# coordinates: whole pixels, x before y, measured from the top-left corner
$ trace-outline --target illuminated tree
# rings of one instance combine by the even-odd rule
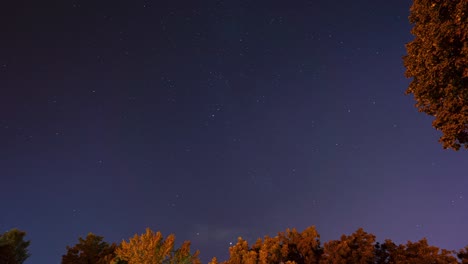
[[[286,258],[288,253],[287,251],[287,247],[282,247],[279,236],[272,238],[266,235],[262,241],[262,239],[258,239],[252,248],[258,252],[258,256],[259,264],[277,263]]]
[[[5,264],[20,264],[24,262],[30,255],[28,252],[28,247],[31,241],[25,241],[24,238],[27,234],[25,232],[17,229],[13,229],[6,232],[0,236],[0,263]]]
[[[147,227],[146,233],[139,235],[135,234],[134,238],[130,238],[129,242],[123,241],[116,251],[117,256],[122,260],[126,261],[130,264],[197,264],[201,263],[198,257],[199,252],[198,251],[193,254],[190,254],[190,241],[185,241],[179,249],[174,250],[175,235],[171,234],[165,240],[160,232],[155,233],[148,228]]]
[[[84,240],[81,236],[78,243],[72,247],[67,247],[67,254],[62,256],[62,264],[109,264],[113,259],[115,263],[120,263],[116,260],[114,260],[115,256],[116,245],[114,244],[109,245],[107,242],[103,241],[103,237],[95,235],[96,234],[89,233]]]
[[[314,227],[312,226],[300,233],[295,229],[288,229],[284,232],[280,232],[277,236],[272,238],[267,236],[263,239],[258,239],[254,245],[250,248],[247,242],[241,238],[239,238],[237,243],[229,249],[230,255],[229,260],[222,263],[229,264],[263,264],[278,263],[301,264],[312,264],[319,263],[321,253],[321,249],[319,240],[319,236]]]
[[[457,256],[461,261],[462,264],[468,264],[468,246],[466,246],[466,247],[457,252]]]
[[[428,245],[427,241],[425,238],[417,242],[408,241],[406,245],[400,245],[396,247],[392,247],[389,251],[389,257],[390,263],[406,263],[423,264],[427,263],[444,264],[454,264],[458,263],[456,258],[453,256],[453,252],[443,249],[441,250],[437,247]]]
[[[376,257],[375,252],[375,236],[366,232],[361,228],[356,231],[356,232],[349,236],[343,235],[340,240],[336,240],[330,241],[324,244],[324,251],[320,263],[326,264],[330,263],[339,264],[355,263],[356,264],[368,264],[373,263]]]
[[[241,264],[245,262],[250,261],[248,262],[256,261],[256,256],[249,255],[249,251],[250,251],[248,244],[248,242],[240,237],[239,236],[237,243],[229,248],[230,257],[228,261],[222,263],[227,264]]]
[[[409,20],[414,26],[411,32],[415,37],[413,41],[406,45],[407,53],[403,58],[406,69],[405,75],[412,79],[406,93],[414,95],[418,110],[435,117],[432,126],[443,133],[439,141],[443,144],[443,147],[458,150],[462,146],[468,149],[468,11],[468,0],[414,0],[410,13]]]

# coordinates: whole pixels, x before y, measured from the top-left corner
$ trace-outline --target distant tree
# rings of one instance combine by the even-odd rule
[[[28,246],[30,245],[30,241],[25,241],[24,238],[27,234],[25,232],[17,229],[13,229],[6,232],[0,236],[0,264],[20,264],[24,262],[30,255],[28,252]]]
[[[89,233],[85,239],[80,237],[78,242],[75,246],[71,247],[67,246],[67,254],[62,256],[62,264],[108,264],[113,261],[116,263],[122,263],[115,259],[115,251],[117,246],[113,243],[114,244],[108,244],[107,242],[103,241],[103,237],[95,235],[96,234]]]
[[[218,264],[217,258],[215,257],[211,258],[213,259],[207,264]]]
[[[320,244],[320,236],[313,225],[307,228],[299,234],[295,229],[289,230],[288,228],[285,233],[279,233],[279,239],[283,245],[287,245],[288,251],[288,255],[287,260],[296,262],[297,263],[303,263],[308,264],[319,263],[323,250]]]
[[[278,236],[272,238],[266,235],[263,239],[258,239],[255,244],[250,247],[244,239],[238,237],[238,242],[229,249],[230,256],[229,260],[221,263],[228,264],[264,264],[277,263],[300,264],[314,264],[318,263],[322,252],[320,245],[319,236],[313,225],[302,232],[299,232],[295,229],[288,229],[284,232],[278,233]]]
[[[324,251],[320,263],[326,264],[330,263],[339,264],[345,264],[349,263],[360,264],[373,264],[376,258],[375,251],[375,236],[366,232],[361,228],[349,236],[343,235],[340,240],[336,240],[330,241],[324,244]]]
[[[145,234],[137,235],[137,234],[132,238],[130,238],[129,242],[123,241],[116,251],[118,258],[131,264],[199,264],[201,263],[198,257],[199,252],[198,251],[193,254],[190,253],[190,241],[184,241],[180,248],[174,249],[175,236],[171,233],[165,240],[160,232],[154,233],[148,227]]]
[[[406,92],[408,94],[413,94],[419,111],[435,117],[432,126],[444,134],[439,140],[445,148],[459,150],[461,146],[468,148],[468,11],[468,0],[414,0],[410,13],[409,20],[414,26],[411,32],[416,38],[406,45],[407,53],[403,58],[406,69],[405,75],[412,80]]]
[[[458,262],[454,255],[453,257],[453,252],[443,249],[442,250],[434,246],[430,246],[425,238],[421,240],[416,242],[408,241],[406,245],[392,246],[389,247],[389,263],[401,263],[424,264],[428,263],[441,264],[457,264]]]
[[[238,237],[238,239],[237,243],[229,248],[229,251],[230,257],[228,261],[223,262],[223,264],[240,264],[246,262],[258,261],[257,260],[257,256],[255,255],[256,256],[249,255],[249,251],[250,251],[249,247],[248,242],[241,237]]]
[[[468,264],[468,246],[466,246],[466,247],[457,252],[457,256],[461,261],[462,264]]]

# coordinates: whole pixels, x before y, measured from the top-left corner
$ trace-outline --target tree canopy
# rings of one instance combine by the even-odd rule
[[[432,126],[443,133],[439,140],[445,148],[459,150],[461,146],[468,148],[468,11],[468,0],[452,0],[448,1],[440,0],[414,0],[410,13],[409,21],[415,26],[411,31],[415,39],[406,45],[407,53],[403,58],[406,69],[405,75],[412,79],[406,93],[413,94],[419,111],[435,117]]]
[[[337,264],[342,263],[344,264],[349,263],[364,264],[373,263],[375,256],[375,236],[371,234],[366,233],[363,229],[358,229],[356,232],[349,236],[343,235],[340,240],[335,240],[325,243],[324,248],[324,253],[321,259],[320,263],[335,263]]]
[[[313,225],[302,232],[298,232],[294,229],[288,229],[273,238],[267,237],[258,240],[251,248],[244,239],[239,238],[237,243],[229,248],[230,258],[226,261],[220,262],[214,257],[209,264],[245,264],[249,263],[260,264],[280,263],[289,264],[346,264],[350,263],[363,264],[387,264],[410,263],[416,264],[435,263],[445,264],[468,263],[468,247],[457,252],[443,249],[429,245],[425,238],[416,242],[409,241],[405,244],[397,245],[387,238],[383,244],[377,243],[375,235],[366,232],[361,228],[350,235],[342,235],[340,239],[326,242],[322,248],[320,244],[319,236]]]
[[[107,264],[115,258],[115,254],[116,244],[108,244],[107,242],[103,241],[103,237],[96,235],[92,233],[89,233],[84,240],[81,236],[78,243],[72,247],[67,246],[67,254],[62,256],[62,264],[87,264],[91,263],[96,264]]]
[[[26,236],[26,232],[17,229],[13,229],[6,232],[0,236],[0,264],[20,264],[24,262],[30,255],[28,251],[28,248],[30,244],[30,241],[25,241],[24,238]]]
[[[424,264],[428,263],[441,264],[468,264],[468,246],[458,251],[443,249],[430,245],[425,238],[415,242],[409,241],[405,244],[398,245],[388,238],[382,243],[377,242],[375,235],[365,232],[361,227],[350,235],[342,235],[340,239],[325,242],[322,247],[319,235],[314,226],[310,226],[300,233],[294,228],[279,233],[273,237],[267,236],[258,239],[250,246],[247,241],[239,237],[237,243],[229,247],[229,259],[220,262],[215,256],[208,264],[269,264],[273,263],[294,264],[346,264],[350,263],[363,264],[397,264],[401,263]],[[183,242],[179,248],[175,248],[175,236],[172,234],[164,238],[160,232],[154,232],[148,228],[145,233],[130,238],[128,242],[124,240],[119,245],[106,243],[102,237],[89,233],[85,239],[79,237],[79,242],[73,247],[67,247],[67,252],[62,258],[62,263],[87,264],[200,264],[199,251],[191,254],[189,241]],[[25,232],[15,229],[0,235],[0,264],[22,264],[29,255],[27,249],[30,241],[24,241]]]

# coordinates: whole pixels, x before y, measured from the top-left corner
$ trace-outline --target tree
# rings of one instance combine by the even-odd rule
[[[17,229],[13,229],[6,232],[0,236],[0,263],[5,264],[20,264],[24,262],[30,255],[28,252],[28,246],[30,245],[30,241],[25,241],[24,238],[27,234],[25,232]]]
[[[459,150],[461,146],[468,148],[468,11],[468,1],[464,0],[437,1],[431,0],[414,0],[410,13],[409,20],[414,26],[411,32],[416,38],[406,45],[407,55],[403,59],[406,70],[405,75],[412,80],[406,92],[408,94],[413,94],[419,111],[435,117],[432,126],[443,133],[439,140],[445,148]]]
[[[114,243],[109,245],[107,242],[103,241],[103,237],[95,235],[96,234],[89,233],[85,239],[80,237],[78,242],[75,246],[71,247],[67,246],[67,254],[62,256],[62,264],[107,264],[113,262],[120,263],[115,258],[115,251],[117,246]]]
[[[160,232],[155,233],[148,228],[147,227],[146,233],[139,235],[135,234],[134,238],[130,238],[129,242],[123,241],[120,246],[116,249],[117,256],[122,260],[126,261],[130,264],[199,264],[201,263],[198,257],[199,252],[198,251],[193,254],[190,254],[190,241],[184,241],[180,248],[174,249],[175,236],[171,233],[165,240]]]
[[[395,243],[388,239],[386,239],[384,243],[380,244],[382,243],[377,242],[375,245],[375,264],[380,264],[395,263],[394,259],[394,254],[398,246]]]
[[[320,263],[326,264],[330,263],[339,264],[355,263],[356,264],[373,264],[376,258],[375,249],[375,236],[366,232],[361,228],[349,236],[343,235],[340,240],[335,240],[325,243],[324,248],[324,252],[322,257]]]
[[[218,264],[217,258],[215,257],[211,258],[213,259],[207,264]]]
[[[322,252],[320,245],[319,236],[313,225],[300,233],[295,229],[288,229],[284,232],[278,233],[278,236],[274,237],[265,236],[264,239],[258,239],[252,247],[249,247],[248,242],[241,238],[238,238],[238,242],[233,246],[229,248],[230,257],[228,261],[222,262],[225,264],[263,264],[278,263],[301,264],[314,264],[318,263]]]
[[[286,232],[279,234],[280,241],[283,246],[287,245],[287,249],[288,253],[287,258],[288,261],[293,261],[297,263],[311,264],[318,263],[321,257],[323,250],[320,245],[320,236],[316,230],[314,226],[310,226],[300,233],[297,232],[296,229],[287,229]]]
[[[2,244],[4,243],[0,244],[0,263],[5,264],[15,264],[19,263],[15,258],[14,250],[12,246],[8,244]]]
[[[439,248],[434,246],[430,246],[425,238],[421,240],[416,242],[408,241],[406,245],[396,245],[392,243],[391,244],[386,241],[388,252],[388,262],[384,263],[403,263],[424,264],[428,263],[441,264],[458,264],[457,259],[453,256],[453,252],[444,249],[440,250]]]
[[[468,246],[466,246],[466,247],[457,252],[457,256],[461,261],[462,264],[468,264]]]

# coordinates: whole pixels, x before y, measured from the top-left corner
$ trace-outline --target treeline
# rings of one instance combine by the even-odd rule
[[[398,245],[388,239],[381,243],[376,241],[375,236],[360,229],[350,235],[344,235],[338,240],[331,240],[321,245],[320,236],[313,225],[300,232],[295,229],[288,229],[274,237],[266,236],[257,240],[253,245],[249,245],[246,240],[239,237],[237,243],[229,248],[230,256],[228,260],[220,262],[214,257],[209,264],[305,264],[391,264],[395,263],[426,264],[432,263],[437,264],[468,263],[468,246],[458,251],[448,250],[429,245],[426,239]],[[175,236],[172,234],[164,238],[160,232],[153,232],[148,228],[145,233],[133,237],[118,244],[105,242],[103,237],[90,233],[84,238],[79,237],[77,245],[66,247],[66,252],[62,257],[62,264],[200,264],[199,251],[191,253],[189,241],[185,241],[179,248],[175,248]],[[31,242],[24,240],[26,232],[14,229],[0,235],[0,264],[22,264],[30,255],[27,249]]]

